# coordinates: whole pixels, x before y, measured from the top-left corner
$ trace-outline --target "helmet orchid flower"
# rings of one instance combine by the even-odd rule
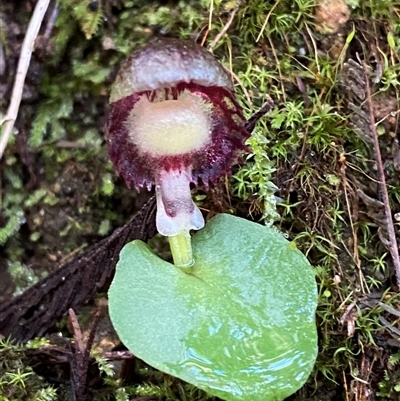
[[[192,265],[189,230],[200,230],[204,225],[204,219],[200,211],[191,198],[190,184],[215,184],[221,176],[230,172],[231,166],[241,160],[241,152],[246,149],[244,142],[250,135],[246,129],[242,110],[235,98],[230,76],[212,54],[194,42],[163,38],[153,40],[133,53],[122,65],[111,90],[109,115],[107,125],[107,139],[110,158],[119,174],[123,177],[129,188],[133,186],[138,190],[155,185],[157,202],[156,224],[158,232],[169,237],[175,264],[183,266]]]

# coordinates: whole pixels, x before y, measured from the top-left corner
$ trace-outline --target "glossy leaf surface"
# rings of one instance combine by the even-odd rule
[[[209,393],[227,400],[260,401],[281,401],[301,387],[311,372],[317,353],[317,338],[315,322],[317,291],[313,271],[305,257],[277,231],[236,217],[222,214],[215,217],[193,237],[193,249],[195,264],[191,275],[158,258],[142,241],[135,241],[126,245],[121,253],[114,280],[109,292],[109,304],[112,321],[122,341],[137,356],[156,368],[193,384]]]

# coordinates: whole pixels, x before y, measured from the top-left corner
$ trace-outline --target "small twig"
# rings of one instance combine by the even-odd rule
[[[215,1],[211,0],[210,4],[210,8],[208,24],[208,30],[209,32],[212,28],[212,18],[214,6],[214,2]]]
[[[16,74],[14,85],[9,106],[6,117],[4,118],[5,126],[4,131],[0,139],[0,159],[1,159],[14,126],[15,121],[17,117],[23,91],[23,87],[34,47],[34,43],[37,36],[45,14],[49,4],[50,0],[38,0],[38,1],[29,24],[22,46]]]
[[[135,357],[130,351],[108,351],[110,352],[106,352],[102,355],[106,358],[112,360],[120,360],[131,359]]]
[[[71,347],[72,353],[70,361],[70,376],[72,391],[73,401],[83,401],[86,399],[85,395],[87,376],[87,372],[85,360],[85,347],[83,341],[83,335],[76,315],[73,309],[71,307],[68,312],[69,314],[69,321],[72,327],[74,343]]]
[[[359,255],[357,230],[355,229],[355,225],[353,220],[351,207],[347,188],[351,189],[346,176],[346,165],[343,163],[340,169],[342,174],[343,186],[347,211],[350,223],[351,231],[353,239],[353,251],[352,255],[349,251],[350,255],[358,269],[359,281],[361,288],[363,294],[370,292],[361,267],[361,261]],[[346,250],[348,248],[343,244]]]
[[[83,336],[76,314],[72,308],[69,309],[69,318],[72,326],[75,343],[73,351],[73,357],[70,361],[71,369],[71,380],[73,392],[73,401],[82,401],[87,400],[87,381],[90,358],[90,353],[94,340],[96,331],[101,314],[101,308],[99,307],[92,322],[87,341],[85,346],[83,342]]]
[[[380,208],[384,207],[384,203],[377,199],[371,197],[365,194],[362,190],[358,188],[356,191],[359,196],[366,206],[371,207]]]
[[[383,303],[384,302],[379,302],[378,305],[383,309],[391,314],[396,315],[394,316],[400,317],[400,311],[390,306]]]
[[[100,320],[101,314],[101,308],[100,306],[97,310],[92,322],[91,321],[91,325],[89,333],[84,352],[84,362],[86,370],[87,371],[89,363],[91,349],[92,349],[95,338],[96,331]]]
[[[273,100],[272,99],[268,99],[265,104],[246,121],[245,126],[246,130],[251,133],[254,129],[257,122],[263,117],[273,108],[274,104]]]
[[[274,57],[278,72],[279,77],[279,81],[281,86],[283,101],[285,104],[286,102],[286,97],[284,85],[284,80],[280,66],[280,63],[277,55],[276,50],[270,37],[271,36],[268,36],[268,40]]]
[[[48,22],[47,22],[45,31],[43,37],[45,45],[50,39],[55,23],[56,20],[58,16],[59,10],[59,6],[60,5],[56,4],[53,9],[49,18]]]
[[[74,340],[75,340],[75,347],[83,356],[85,349],[83,341],[83,337],[76,314],[72,308],[71,307],[68,311],[69,315],[69,320],[72,327]]]
[[[348,394],[349,394],[347,383],[346,377],[346,373],[343,371],[342,373],[343,377],[343,381],[346,398],[346,401],[350,401],[349,398]]]
[[[303,81],[297,72],[296,71],[295,76],[297,85],[299,90],[303,97],[304,103],[307,108],[311,106],[311,101],[307,93],[307,89]]]
[[[313,34],[312,33],[308,24],[306,22],[305,27],[305,28],[311,41],[313,50],[314,56],[315,65],[317,69],[317,74],[320,75],[321,71],[320,65],[319,62],[318,47],[315,39]],[[309,46],[308,42],[306,39],[306,35],[303,35],[304,38],[308,46]],[[311,54],[311,49],[310,52]]]
[[[400,289],[400,261],[399,250],[396,238],[393,221],[387,189],[384,169],[380,149],[378,136],[376,128],[372,102],[371,99],[371,91],[368,76],[368,69],[364,60],[363,65],[366,85],[367,101],[369,110],[370,128],[372,133],[372,137],[377,166],[383,203],[384,203],[385,211],[387,222],[387,228],[390,244],[389,250],[392,256],[398,289]]]
[[[212,52],[213,49],[222,37],[227,31],[231,25],[238,10],[239,10],[242,1],[238,1],[236,5],[232,11],[227,22],[224,26],[222,30],[220,32],[215,38],[212,43],[208,46],[208,50]],[[211,29],[211,26],[209,26],[209,29]]]
[[[397,336],[399,336],[400,338],[400,330],[395,327],[395,326],[382,316],[379,317],[379,322],[388,330]]]
[[[237,81],[241,88],[248,103],[250,106],[252,103],[252,101],[249,93],[242,82],[240,78],[232,71],[230,71],[230,73],[232,77],[235,81]]]
[[[281,0],[277,0],[276,2],[271,8],[267,15],[263,25],[258,36],[256,40],[256,44],[259,41],[265,29],[271,15],[275,8],[277,7]]]

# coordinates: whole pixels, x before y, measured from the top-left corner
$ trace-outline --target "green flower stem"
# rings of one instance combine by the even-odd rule
[[[168,237],[171,250],[175,266],[181,269],[187,273],[191,271],[191,267],[194,263],[192,252],[191,237],[189,231],[184,231],[177,235]]]

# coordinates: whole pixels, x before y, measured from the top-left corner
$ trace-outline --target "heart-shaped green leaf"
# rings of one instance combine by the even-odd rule
[[[236,217],[222,214],[215,217],[192,238],[195,263],[192,274],[187,274],[156,256],[144,243],[137,241],[127,244],[121,252],[114,280],[109,292],[109,307],[112,321],[123,343],[137,356],[156,368],[193,384],[209,393],[227,400],[260,401],[280,401],[301,387],[311,372],[317,353],[317,338],[315,320],[317,293],[313,271],[305,257],[277,231]]]

